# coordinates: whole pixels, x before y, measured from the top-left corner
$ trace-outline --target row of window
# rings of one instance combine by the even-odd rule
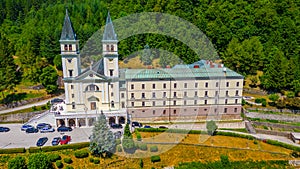
[[[175,99],[173,102],[174,107],[175,106],[177,105],[177,101]],[[194,105],[197,105],[198,104],[198,100],[194,100]],[[135,102],[131,102],[131,107],[134,107],[135,106]],[[154,101],[152,101],[152,106],[156,106],[156,102]],[[184,101],[183,105],[187,105],[187,100],[184,100]],[[208,101],[209,100],[204,100],[204,104],[207,105]],[[164,102],[163,100],[163,104],[161,105],[165,106],[167,105],[165,100]],[[147,102],[142,101],[142,106],[145,106],[145,103]],[[218,104],[218,99],[215,99],[215,104]],[[228,104],[228,99],[225,99],[225,104]],[[235,104],[238,104],[238,99],[235,99]]]
[[[67,45],[69,44],[65,44],[64,46],[64,50],[67,51],[72,51],[72,44]]]
[[[206,89],[207,88],[209,87],[209,83],[207,81],[205,84]],[[167,84],[165,83],[162,84],[164,89],[167,88]],[[173,83],[173,88],[177,88],[177,83]],[[184,83],[184,88],[188,88],[188,83]],[[152,89],[155,89],[156,88],[156,84],[152,84]],[[142,84],[141,87],[141,89],[145,89],[145,84]],[[226,87],[229,87],[230,85],[230,83],[228,82],[226,82]],[[135,88],[134,84],[131,84],[131,89],[134,89]],[[236,82],[236,87],[239,87],[240,84],[238,83],[240,82]],[[216,82],[216,86],[214,87],[219,87],[219,82]],[[198,88],[198,83],[195,83],[195,86],[193,87]]]
[[[114,51],[114,45],[106,45],[106,51]]]
[[[145,99],[146,98],[145,93],[142,93],[141,96],[142,99]],[[156,93],[154,91],[152,94],[152,98],[155,98],[156,97]],[[209,94],[207,90],[206,92],[205,90],[204,97],[208,97],[208,93]],[[167,97],[167,92],[163,92],[163,98]],[[235,95],[235,96],[239,96],[239,90],[236,90]],[[134,99],[135,97],[135,93],[131,93],[131,98]],[[177,92],[173,92],[173,97],[177,97]],[[228,98],[229,96],[229,91],[226,91],[226,94],[225,94]],[[188,96],[187,92],[184,92],[184,97],[188,97]],[[194,96],[198,96],[198,92],[196,91],[195,90]],[[218,94],[218,91],[215,91],[215,96],[218,96],[219,92]],[[121,93],[121,98],[124,98],[124,93]]]
[[[226,108],[225,107],[223,112],[226,113],[228,112],[228,109]],[[175,108],[173,111],[173,114],[176,114],[177,112],[177,111]],[[238,108],[234,108],[234,109],[235,114],[238,110]],[[156,111],[154,109],[152,112],[154,116],[156,112]],[[163,110],[163,115],[166,115],[166,110]],[[214,110],[215,114],[218,110],[216,107]],[[184,109],[184,113],[185,112],[188,110]],[[197,109],[194,109],[194,111],[197,111]],[[204,111],[207,111],[207,109],[204,109]],[[142,110],[142,112],[145,112],[145,110]],[[133,113],[134,113],[134,111],[130,112]]]

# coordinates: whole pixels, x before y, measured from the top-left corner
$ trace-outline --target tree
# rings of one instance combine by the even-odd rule
[[[102,113],[101,113],[92,131],[92,134],[90,140],[90,144],[89,148],[92,153],[92,154],[99,155],[102,157],[107,157],[111,156],[114,151],[115,151],[116,143],[115,139],[112,132],[109,128],[107,124],[105,115]]]
[[[54,168],[50,160],[46,154],[42,153],[35,153],[37,154],[33,154],[29,156],[28,165],[28,169],[52,169]]]
[[[8,168],[11,169],[27,169],[27,166],[25,158],[21,156],[16,156],[16,157],[10,160],[9,160],[8,164]]]
[[[56,55],[53,61],[54,65],[55,65],[56,69],[61,70],[62,70],[62,62],[61,55]]]
[[[279,98],[279,95],[277,94],[270,94],[268,98],[273,102],[275,103]]]
[[[132,135],[130,131],[129,124],[127,123],[124,130],[124,136],[131,137],[132,139]]]
[[[58,75],[56,69],[51,66],[49,66],[45,68],[41,71],[44,72],[40,75],[39,80],[40,78],[40,82],[46,89],[47,93],[51,93],[51,94],[55,92],[58,88],[57,83]]]
[[[152,55],[151,50],[148,44],[146,44],[143,51],[141,55],[141,60],[144,64],[145,65],[151,65],[153,57],[152,59]]]
[[[122,145],[125,152],[130,153],[134,153],[136,148],[135,145],[134,141],[133,140],[132,135],[129,128],[129,124],[127,123],[124,130],[124,133],[122,141]]]
[[[215,122],[216,121],[211,120],[207,122],[206,125],[207,131],[209,135],[213,136],[215,133],[218,127],[217,126]]]

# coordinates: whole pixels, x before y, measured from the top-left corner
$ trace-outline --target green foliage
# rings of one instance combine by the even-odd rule
[[[56,162],[57,160],[61,160],[61,156],[58,154],[52,154],[52,153],[48,155],[48,157],[51,162]]]
[[[116,139],[116,145],[122,144],[121,143],[121,139]]]
[[[24,148],[12,148],[8,149],[0,149],[0,154],[9,154],[22,153],[26,152],[26,149]]]
[[[215,121],[211,120],[212,121],[208,121],[206,124],[206,128],[209,135],[214,135],[217,129],[217,125],[216,125]]]
[[[253,143],[255,144],[258,144],[258,141],[256,140],[255,139]]]
[[[295,93],[291,91],[287,92],[287,97],[290,98],[294,98],[295,97]]]
[[[151,161],[152,163],[159,162],[161,161],[160,156],[156,155],[157,156],[151,156]]]
[[[100,160],[98,159],[94,159],[93,163],[96,164],[100,164]]]
[[[150,152],[157,152],[158,151],[158,147],[155,145],[154,145],[150,147]]]
[[[140,143],[139,145],[138,143],[138,148],[143,151],[147,151],[148,148],[146,143]]]
[[[129,124],[127,123],[124,130],[124,136],[131,137],[132,139],[132,135],[130,131]]]
[[[121,145],[117,145],[117,150],[118,152],[122,152],[122,146]]]
[[[69,165],[64,168],[66,169],[75,169],[71,166]]]
[[[71,164],[73,162],[71,158],[64,158],[64,162],[68,164]],[[77,158],[79,158],[78,156]]]
[[[116,143],[115,139],[112,132],[106,124],[106,118],[104,114],[101,114],[98,119],[93,129],[89,148],[92,153],[92,154],[104,156],[104,154],[107,156],[109,156],[115,151]]]
[[[42,74],[39,77],[40,82],[46,89],[47,93],[51,93],[51,94],[55,92],[58,88],[57,83],[58,75],[56,69],[51,66],[49,66],[47,67],[42,70]]]
[[[277,94],[270,94],[268,97],[271,101],[275,102],[279,99],[279,95]]]
[[[141,135],[136,129],[135,134],[136,132],[137,141],[141,141],[142,139]]]
[[[229,159],[227,155],[221,155],[220,157],[221,163],[223,166],[224,167],[230,167],[230,163]]]
[[[122,142],[122,146],[125,152],[130,153],[134,153],[136,149],[135,143],[134,142],[132,138],[133,137],[129,137],[124,135],[123,138]]]
[[[140,159],[139,165],[141,169],[144,167],[144,164],[142,159]]]
[[[89,156],[89,153],[85,150],[77,150],[77,152],[76,150],[74,154],[76,158],[85,158]]]
[[[52,163],[51,162],[46,154],[40,153],[35,153],[37,154],[32,154],[29,156],[28,163],[28,169],[53,169]]]
[[[282,147],[293,150],[299,152],[300,152],[300,147],[295,146],[288,144],[277,141],[271,140],[267,140],[266,143],[273,145]]]
[[[58,169],[59,168],[63,168],[63,164],[61,160],[56,161],[55,163]]]
[[[62,70],[62,60],[61,55],[56,55],[53,61],[53,62],[55,66],[58,70]]]
[[[90,157],[92,158],[89,158],[89,160],[92,164],[94,162],[94,158]]]
[[[8,169],[27,169],[27,166],[25,158],[21,156],[17,156],[14,158],[9,160],[8,165]]]

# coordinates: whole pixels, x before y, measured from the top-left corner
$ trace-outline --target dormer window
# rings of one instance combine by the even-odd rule
[[[66,43],[64,46],[64,50],[67,51],[68,51],[68,45]]]
[[[114,51],[114,45],[111,45],[111,51]]]
[[[69,47],[69,51],[72,51],[72,45],[70,43]]]

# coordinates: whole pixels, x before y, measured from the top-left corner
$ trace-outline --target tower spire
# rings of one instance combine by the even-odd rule
[[[63,26],[60,40],[76,40],[76,34],[74,32],[71,21],[68,14],[68,10],[66,9],[65,19],[64,20],[64,24]]]
[[[108,10],[108,15],[107,15],[105,28],[102,41],[117,41],[117,35],[115,33],[113,24],[110,16],[110,12]]]

